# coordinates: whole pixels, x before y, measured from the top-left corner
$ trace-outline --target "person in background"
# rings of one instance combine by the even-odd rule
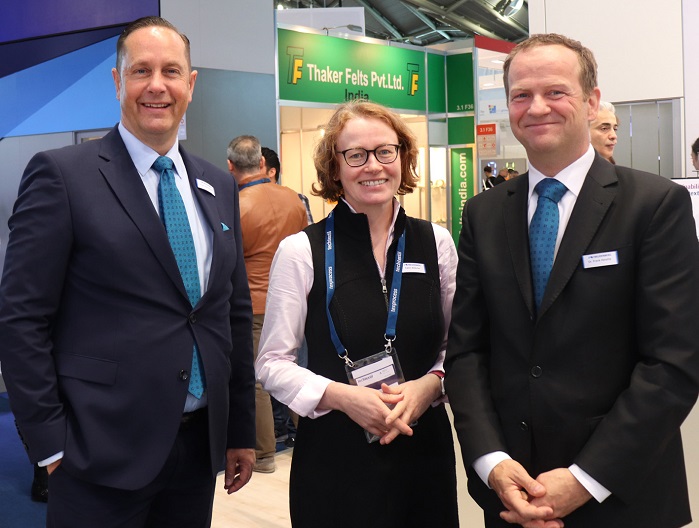
[[[285,447],[294,447],[298,414],[289,411],[288,407],[272,397],[271,400],[274,417],[274,421],[275,437],[277,444],[283,443]],[[262,147],[262,154],[265,159],[266,171],[267,175],[276,183],[280,183],[281,177],[281,167],[279,157],[275,151],[266,147]],[[308,197],[301,193],[297,193],[306,210],[309,225],[313,224],[313,220]],[[305,367],[307,363],[307,346],[305,340],[299,350],[298,355],[298,364]]]
[[[271,180],[276,183],[281,184],[281,169],[279,157],[275,151],[267,147],[262,147],[262,155],[265,161],[266,173]],[[298,196],[304,205],[307,215],[308,223],[309,225],[313,223],[312,215],[308,198],[303,193],[298,193]]]
[[[599,110],[596,117],[590,124],[590,137],[593,148],[605,159],[614,165],[615,163],[613,156],[614,149],[617,143],[618,119],[616,115],[614,106],[610,103],[605,101],[600,101]]]
[[[695,170],[695,171],[699,171],[699,138],[697,138],[691,147],[691,154],[692,164]]]
[[[529,172],[486,193],[482,193],[465,202],[458,247],[459,263],[446,360],[446,385],[467,473],[470,494],[483,509],[486,527],[588,528],[592,527],[677,528],[691,521],[680,427],[695,403],[699,389],[699,326],[695,321],[699,308],[699,248],[688,190],[663,177],[609,164],[590,145],[589,123],[596,118],[600,97],[595,56],[580,43],[559,34],[533,35],[510,51],[503,68],[511,131],[527,151]]]
[[[483,169],[483,191],[494,187],[494,178],[492,175],[492,166],[486,165]]]
[[[265,317],[265,307],[269,278],[269,272],[273,257],[281,240],[307,226],[306,212],[296,192],[286,187],[274,184],[266,167],[259,140],[250,134],[233,138],[227,149],[227,161],[229,170],[237,182],[240,190],[240,218],[242,229],[242,247],[252,300],[253,314],[253,357],[257,357],[259,340]],[[276,471],[275,455],[276,447],[273,412],[269,394],[256,382],[256,460],[253,471],[269,473]]]
[[[161,17],[145,17],[128,24],[117,40],[116,66],[112,71],[122,119],[104,138],[34,155],[23,174],[12,217],[0,292],[0,359],[13,413],[32,462],[48,468],[50,491],[46,524],[52,528],[99,527],[147,527],[204,528],[210,526],[216,476],[225,460],[224,486],[231,494],[244,486],[251,477],[254,460],[254,376],[251,335],[252,311],[243,257],[236,185],[225,172],[178,146],[178,126],[191,100],[198,73],[191,68],[189,39]]]
[[[318,180],[313,193],[338,204],[327,218],[282,241],[272,266],[266,316],[256,368],[258,378],[272,395],[300,415],[290,479],[290,511],[294,528],[338,527],[437,526],[443,528],[458,527],[454,452],[450,425],[442,398],[442,365],[453,290],[456,252],[449,232],[439,226],[407,216],[394,195],[412,192],[416,185],[417,144],[412,131],[398,116],[383,106],[358,99],[338,106],[313,154]],[[300,367],[295,360],[305,334],[308,344],[308,368]]]

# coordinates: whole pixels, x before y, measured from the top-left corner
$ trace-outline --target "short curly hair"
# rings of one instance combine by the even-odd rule
[[[316,146],[313,155],[314,163],[317,173],[317,184],[312,184],[312,194],[330,201],[337,201],[343,194],[343,189],[340,181],[335,179],[339,174],[340,168],[340,162],[344,163],[341,156],[336,151],[338,137],[345,127],[348,121],[355,118],[366,118],[377,119],[384,122],[396,132],[400,148],[399,153],[401,161],[401,181],[397,194],[410,194],[416,186],[419,178],[416,172],[418,158],[417,139],[405,122],[397,115],[387,108],[379,104],[360,99],[356,99],[340,105],[324,128],[324,134]]]

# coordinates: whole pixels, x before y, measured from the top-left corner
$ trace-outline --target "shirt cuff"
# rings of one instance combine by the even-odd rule
[[[63,458],[64,454],[64,451],[61,451],[53,456],[38,462],[38,466],[42,467],[46,467],[52,463],[57,461]]]
[[[580,483],[593,497],[597,502],[601,503],[612,494],[612,493],[594,479],[576,464],[572,464],[569,469],[573,475]]]
[[[490,489],[488,478],[495,466],[504,460],[508,460],[512,458],[506,453],[501,451],[497,451],[481,456],[475,460],[472,465],[474,469],[486,486]]]
[[[325,392],[332,380],[319,375],[312,374],[306,380],[302,388],[297,395],[289,405],[289,408],[301,416],[307,417],[315,419],[329,413],[330,409],[324,410],[318,410],[317,407]]]

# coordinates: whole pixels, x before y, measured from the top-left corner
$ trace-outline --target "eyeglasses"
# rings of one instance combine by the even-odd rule
[[[360,167],[367,163],[369,157],[369,153],[373,153],[377,161],[382,164],[390,164],[396,160],[399,152],[400,145],[396,144],[384,144],[372,150],[368,150],[363,148],[351,148],[337,153],[342,154],[347,164],[352,167]]]

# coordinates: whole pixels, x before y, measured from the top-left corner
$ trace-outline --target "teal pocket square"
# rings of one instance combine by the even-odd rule
[[[226,224],[222,222],[221,224],[222,228],[223,231],[225,232],[229,230],[230,229]]]

